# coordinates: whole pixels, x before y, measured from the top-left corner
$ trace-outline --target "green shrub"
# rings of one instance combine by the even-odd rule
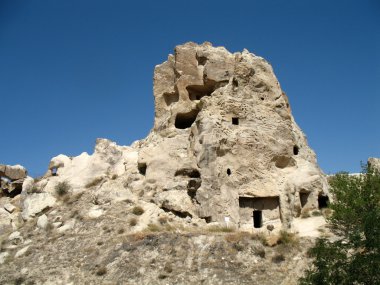
[[[63,182],[59,182],[55,187],[55,191],[58,196],[64,196],[69,193],[69,192],[71,189],[71,185],[66,181],[61,181]]]
[[[330,192],[334,195],[334,201],[328,205],[331,210],[331,214],[328,218],[329,228],[336,236],[335,240],[330,240],[323,238],[318,239],[315,245],[309,252],[309,256],[313,258],[313,264],[307,271],[305,276],[300,280],[300,284],[305,285],[317,285],[326,284],[337,285],[366,284],[380,284],[380,196],[380,174],[376,169],[366,168],[364,167],[362,175],[353,176],[346,173],[341,173],[329,178]]]
[[[132,210],[132,213],[135,215],[142,215],[144,213],[144,209],[143,208],[139,206],[135,206]]]

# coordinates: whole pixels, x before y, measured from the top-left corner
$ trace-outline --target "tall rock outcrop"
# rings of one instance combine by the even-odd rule
[[[280,219],[285,226],[290,227],[292,217],[299,215],[302,210],[318,208],[318,197],[327,195],[327,183],[317,164],[314,152],[309,147],[304,135],[293,119],[287,96],[282,90],[269,63],[262,58],[245,51],[232,54],[222,47],[213,47],[208,43],[201,44],[188,43],[175,47],[175,54],[169,56],[167,61],[155,67],[154,78],[155,120],[154,127],[148,138],[141,143],[138,162],[144,176],[144,184],[145,194],[151,196],[160,207],[191,216],[198,216],[208,221],[228,221],[241,226],[259,226],[268,221]]]
[[[119,146],[105,139],[98,139],[93,155],[84,153],[76,158],[60,155],[52,159],[47,173],[43,179],[32,184],[25,182],[25,201],[31,200],[30,191],[36,196],[46,193],[54,195],[54,190],[62,181],[68,181],[74,192],[93,191],[97,207],[113,200],[128,200],[144,204],[148,214],[144,214],[145,223],[155,222],[160,213],[168,213],[179,220],[194,221],[198,224],[215,222],[243,228],[261,227],[267,224],[280,224],[286,228],[291,227],[293,218],[305,211],[319,208],[318,201],[326,201],[328,193],[326,179],[317,164],[314,152],[309,147],[304,135],[293,119],[287,96],[282,90],[269,63],[262,58],[245,51],[232,54],[222,47],[213,47],[208,43],[201,44],[188,43],[175,47],[175,55],[169,55],[168,60],[155,68],[154,81],[155,120],[153,129],[146,139],[136,142],[130,147]],[[23,210],[25,218],[29,211]]]

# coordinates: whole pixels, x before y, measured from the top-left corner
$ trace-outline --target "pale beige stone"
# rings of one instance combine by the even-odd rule
[[[33,217],[45,209],[54,206],[56,202],[56,198],[51,195],[52,194],[46,193],[32,193],[34,194],[27,195],[24,201],[23,202],[23,207],[22,216],[24,220],[27,220]]]
[[[225,224],[226,219],[231,226],[253,228],[253,211],[261,211],[263,225],[275,224],[277,229],[283,227],[288,228],[292,226],[292,220],[304,211],[318,208],[318,196],[329,195],[326,178],[318,166],[315,154],[309,147],[305,136],[295,122],[291,112],[288,98],[281,88],[271,66],[266,60],[247,51],[231,53],[222,47],[214,47],[209,43],[201,44],[187,43],[176,47],[174,55],[169,55],[168,60],[155,67],[154,80],[155,119],[153,128],[148,137],[129,146],[120,146],[106,139],[98,139],[93,154],[83,153],[75,158],[62,155],[53,158],[49,166],[50,172],[55,167],[56,175],[47,177],[38,183],[43,191],[52,194],[58,182],[69,181],[74,193],[78,191],[91,191],[92,202],[97,205],[110,205],[114,202],[123,201],[139,204],[143,202],[146,210],[135,229],[141,229],[149,223],[156,221],[158,216],[165,211],[179,219],[186,217],[206,223],[214,222]]]

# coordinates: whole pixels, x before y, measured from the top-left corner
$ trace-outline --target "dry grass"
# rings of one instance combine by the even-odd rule
[[[55,190],[56,194],[60,197],[62,197],[68,194],[71,189],[71,186],[68,181],[61,181],[63,182],[59,182],[55,187]]]
[[[210,226],[212,227],[208,227],[207,230],[209,232],[222,232],[227,233],[234,232],[235,230],[235,228],[223,226]]]
[[[329,208],[325,208],[323,209],[322,210],[322,215],[327,218],[328,217],[330,217],[332,215],[333,211]]]
[[[251,236],[250,236],[252,240],[255,240],[260,241],[262,245],[267,246],[268,246],[268,239],[267,235],[262,232],[259,232],[251,234]]]
[[[310,213],[310,209],[307,209],[303,210],[300,217],[303,218],[309,218],[311,216]]]
[[[91,181],[86,184],[85,187],[85,188],[89,189],[87,188],[91,188],[100,184],[104,179],[103,177],[97,177],[95,178]]]
[[[282,230],[279,234],[277,243],[289,246],[298,246],[299,244],[299,240],[298,236],[294,233],[289,232]]]
[[[311,213],[313,217],[314,216],[321,216],[322,215],[321,211],[317,210],[315,210]]]

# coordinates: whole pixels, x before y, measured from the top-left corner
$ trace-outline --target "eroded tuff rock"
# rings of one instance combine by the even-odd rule
[[[154,79],[155,123],[148,137],[129,146],[120,146],[106,139],[97,139],[93,154],[82,153],[74,158],[60,154],[52,159],[44,176],[33,179],[21,171],[8,172],[0,166],[0,176],[9,184],[21,179],[22,191],[19,195],[7,195],[0,198],[0,279],[0,283],[73,284],[105,284],[119,282],[170,284],[249,284],[256,282],[263,284],[295,284],[309,261],[306,252],[311,243],[306,237],[314,238],[325,232],[323,216],[304,219],[296,218],[326,205],[328,194],[326,179],[317,165],[314,152],[309,148],[305,137],[293,119],[287,97],[280,87],[271,67],[265,60],[246,51],[232,54],[222,47],[213,47],[207,43],[200,45],[189,43],[175,47],[175,55],[170,55],[167,61],[155,68]],[[281,244],[276,246],[282,228],[298,231],[303,238],[300,247]],[[262,234],[238,232],[224,235],[225,226],[237,229],[257,228]]]
[[[25,179],[22,194],[19,202],[23,219],[27,220],[62,203],[62,199],[56,196],[60,183],[68,182],[70,195],[75,195],[85,192],[91,193],[91,202],[81,207],[87,217],[96,218],[107,214],[107,207],[113,203],[127,201],[132,205],[142,205],[145,210],[134,230],[139,231],[151,223],[157,223],[160,216],[171,215],[173,219],[199,225],[216,222],[242,228],[262,227],[267,224],[275,224],[277,228],[291,228],[293,218],[300,216],[302,212],[312,210],[324,205],[328,197],[327,181],[317,164],[314,152],[308,146],[304,135],[293,119],[287,96],[282,90],[268,61],[245,50],[232,54],[222,47],[213,47],[208,43],[201,44],[188,43],[175,47],[175,55],[169,55],[168,60],[155,68],[154,77],[155,120],[153,128],[148,137],[129,146],[120,146],[106,139],[98,139],[93,154],[83,153],[75,158],[62,155],[53,158],[44,177],[35,181],[31,178]],[[1,167],[0,173],[7,173]]]
[[[245,51],[232,54],[222,47],[213,47],[208,43],[201,45],[189,43],[175,47],[175,55],[169,55],[168,60],[155,68],[154,79],[155,117],[154,128],[148,137],[140,144],[138,162],[143,175],[144,195],[155,197],[159,206],[186,213],[211,221],[224,222],[225,218],[236,225],[252,227],[252,215],[260,227],[262,223],[279,220],[287,227],[291,226],[292,217],[299,215],[302,210],[318,208],[318,197],[328,196],[327,183],[317,164],[314,152],[309,148],[304,135],[293,119],[287,97],[281,88],[269,63],[262,58]],[[179,206],[177,200],[181,195],[183,203]],[[179,210],[185,206],[186,211]]]
[[[20,193],[22,189],[22,185],[24,180],[27,176],[27,171],[23,166],[19,165],[13,165],[15,166],[0,164],[0,188],[1,192],[7,195],[14,196]]]

